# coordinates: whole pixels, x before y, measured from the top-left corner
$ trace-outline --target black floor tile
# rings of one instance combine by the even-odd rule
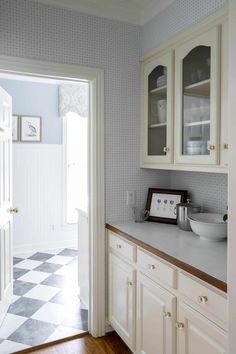
[[[44,262],[48,260],[54,256],[54,254],[42,253],[43,252],[38,252],[36,253],[30,257],[28,259]]]
[[[16,279],[20,278],[20,277],[29,272],[29,270],[19,268],[15,267],[13,267],[13,278]]]
[[[30,317],[46,303],[43,301],[38,300],[25,297],[21,297],[12,304],[10,306],[8,311],[9,313],[21,316],[27,317],[29,318]]]
[[[54,332],[57,327],[57,325],[45,322],[32,319],[28,319],[27,321],[22,324],[19,328],[8,337],[8,341],[9,340],[17,342],[31,346],[35,346],[44,343],[50,335]]]
[[[66,278],[64,276],[60,275],[53,274],[51,275],[43,281],[42,280],[41,284],[46,285],[52,286],[60,288],[63,288],[65,286]]]
[[[34,287],[38,284],[36,284],[28,282],[21,281],[19,280],[15,280],[13,284],[13,291],[14,295],[22,296],[24,295]]]
[[[49,273],[53,273],[55,272],[63,266],[61,265],[48,262],[44,262],[46,263],[43,263],[33,270],[35,271],[39,271]]]
[[[13,257],[13,265],[15,265],[20,262],[24,260],[24,259],[17,257]]]
[[[71,257],[75,257],[78,256],[78,250],[70,249],[65,249],[61,251],[58,255]]]

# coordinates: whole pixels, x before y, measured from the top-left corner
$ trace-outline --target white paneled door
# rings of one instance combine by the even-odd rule
[[[0,86],[0,326],[4,318],[8,309],[13,293],[13,286],[12,243],[12,213],[15,210],[11,208],[12,198],[12,153],[12,111],[11,98]]]

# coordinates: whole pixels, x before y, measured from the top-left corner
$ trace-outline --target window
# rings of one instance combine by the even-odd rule
[[[64,118],[65,122],[64,127],[65,130],[64,135],[65,139],[64,143],[65,151],[65,158],[66,162],[64,165],[66,169],[65,178],[66,180],[64,186],[66,189],[64,201],[66,205],[65,215],[67,224],[72,224],[77,223],[77,217],[78,219],[76,208],[79,208],[86,211],[88,207],[88,192],[87,169],[88,169],[87,162],[87,138],[88,134],[87,127],[88,119],[84,117],[79,116],[79,114],[72,112],[68,112]]]

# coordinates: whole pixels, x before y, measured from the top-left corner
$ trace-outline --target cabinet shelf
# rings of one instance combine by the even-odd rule
[[[209,79],[189,85],[185,87],[184,88],[184,95],[194,96],[201,97],[210,97],[210,79]]]
[[[210,120],[207,120],[203,121],[199,121],[195,122],[187,123],[184,124],[184,127],[189,127],[202,125],[206,125],[211,123],[211,122]]]
[[[153,95],[156,94],[154,95],[159,95],[166,94],[167,90],[167,85],[163,86],[162,86],[149,91],[149,93]]]
[[[165,123],[161,123],[153,124],[149,125],[149,128],[153,129],[151,128],[157,128],[167,126],[167,125],[166,121]]]

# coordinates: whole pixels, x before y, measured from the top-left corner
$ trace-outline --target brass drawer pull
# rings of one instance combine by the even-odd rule
[[[148,264],[148,269],[150,270],[154,270],[158,267],[156,265],[152,264]]]
[[[208,302],[208,297],[206,296],[198,296],[198,302],[203,304],[207,302]]]
[[[177,322],[176,324],[176,328],[180,330],[184,328],[184,323],[180,322]]]
[[[164,318],[169,319],[167,318],[171,318],[171,313],[169,312],[164,312],[163,314]]]
[[[223,145],[223,148],[226,150],[229,148],[227,143]]]
[[[117,244],[117,248],[120,249],[122,248],[122,245],[121,244]]]

